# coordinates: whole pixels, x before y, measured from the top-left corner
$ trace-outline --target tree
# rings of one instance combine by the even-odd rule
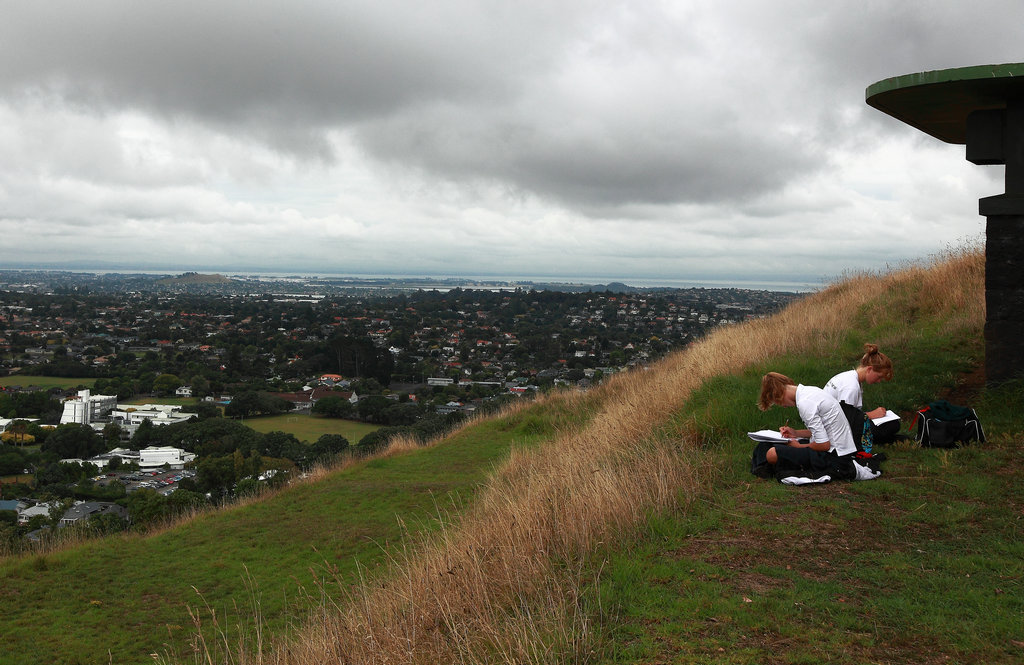
[[[192,377],[191,384],[193,395],[196,397],[203,397],[210,394],[210,382],[204,377],[200,375],[196,375]]]
[[[205,498],[201,493],[188,489],[183,486],[185,480],[191,481],[191,479],[183,479],[179,484],[179,488],[168,496],[167,506],[169,514],[174,515],[178,515],[202,508],[207,502]]]
[[[259,480],[252,478],[244,478],[239,480],[234,489],[236,496],[240,498],[259,495],[263,489],[263,485]]]
[[[132,492],[125,500],[133,523],[140,525],[148,525],[156,522],[165,516],[167,499],[161,494],[152,489],[144,488]]]
[[[273,431],[265,434],[259,447],[261,453],[274,458],[285,458],[297,463],[303,462],[308,452],[307,447],[292,434],[279,431]]]
[[[87,521],[87,527],[95,533],[101,535],[106,535],[116,533],[123,531],[128,527],[129,523],[119,515],[114,513],[105,513],[103,514],[90,516]]]
[[[120,443],[120,439],[122,432],[122,428],[117,422],[110,422],[105,425],[102,432],[103,439],[109,447],[115,447]]]
[[[345,418],[353,415],[355,408],[348,399],[346,399],[340,395],[327,395],[316,402],[310,412],[332,418]]]
[[[9,424],[5,433],[11,433],[14,445],[19,445],[30,444],[34,442],[34,437],[28,434],[29,421],[23,420],[15,420]]]
[[[390,406],[391,402],[382,396],[372,395],[359,400],[357,407],[360,417],[370,422],[378,423],[382,423],[384,410]]]
[[[1,448],[9,452],[0,452],[0,475],[13,475],[20,474],[25,467],[26,463],[23,455],[11,448],[4,446]]]
[[[145,418],[138,426],[131,439],[130,444],[133,449],[140,450],[151,445],[154,434],[155,427],[150,419]]]
[[[371,454],[380,450],[384,449],[392,438],[400,434],[405,434],[409,432],[411,428],[403,427],[383,427],[369,433],[360,439],[358,446],[358,450],[362,453],[367,454]]]
[[[159,395],[166,395],[174,393],[178,387],[182,385],[181,379],[175,375],[166,373],[158,375],[153,383],[153,392]]]
[[[336,434],[325,434],[320,436],[310,449],[310,458],[315,461],[325,462],[349,448],[349,441],[343,436]]]
[[[210,402],[203,402],[186,406],[182,408],[182,412],[187,413],[195,413],[199,419],[215,418],[221,416],[220,407]]]
[[[387,425],[396,426],[414,425],[421,414],[420,408],[416,404],[410,403],[399,403],[390,405],[383,410],[381,417]]]
[[[378,349],[368,338],[339,335],[331,338],[328,342],[329,349],[334,361],[333,369],[343,376],[372,377],[378,380],[383,386],[389,384],[393,365],[393,359],[390,352],[385,349]]]
[[[41,450],[52,458],[57,459],[77,458],[86,459],[104,452],[106,448],[102,438],[89,426],[75,423],[70,423],[58,426],[46,439],[41,446]]]
[[[202,460],[197,469],[196,481],[201,491],[207,492],[215,496],[227,494],[236,482],[235,467],[232,457],[213,457]]]
[[[291,407],[290,403],[282,398],[268,393],[253,391],[246,391],[235,396],[225,408],[225,416],[232,418],[242,418],[257,415],[270,415],[287,412]]]

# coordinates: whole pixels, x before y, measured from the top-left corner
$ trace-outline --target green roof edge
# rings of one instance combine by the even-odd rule
[[[928,71],[897,76],[879,81],[867,87],[864,98],[869,99],[878,94],[909,87],[942,83],[954,81],[1009,77],[1024,76],[1024,63],[1006,63],[994,65],[980,65],[949,69]]]

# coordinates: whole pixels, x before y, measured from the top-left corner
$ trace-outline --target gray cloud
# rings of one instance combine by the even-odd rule
[[[116,250],[96,239],[63,246],[38,229],[100,229],[142,261],[167,261],[160,251],[188,234],[235,239],[229,247],[192,242],[181,244],[182,263],[358,267],[361,271],[483,269],[589,271],[736,270],[778,272],[786,263],[762,258],[784,232],[807,273],[839,272],[829,237],[851,228],[850,242],[904,229],[932,229],[937,219],[956,237],[977,232],[976,198],[992,193],[1000,178],[964,164],[961,155],[864,105],[864,87],[880,79],[910,72],[1018,59],[1015,1],[877,3],[750,0],[630,3],[604,1],[496,3],[452,0],[431,3],[302,1],[287,4],[234,0],[137,3],[96,1],[12,3],[0,25],[0,231],[17,255],[36,262],[71,253],[100,260]],[[844,243],[840,261],[898,261],[916,248],[860,250]],[[315,247],[302,243],[294,230],[326,239]]]

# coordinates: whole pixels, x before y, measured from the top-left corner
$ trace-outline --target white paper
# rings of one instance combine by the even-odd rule
[[[899,420],[899,416],[891,410],[887,410],[886,414],[879,418],[872,419],[872,421],[875,425],[879,425],[895,420]]]
[[[780,443],[788,443],[789,439],[785,438],[776,430],[762,430],[755,432],[748,432],[748,437],[755,441],[761,442]]]

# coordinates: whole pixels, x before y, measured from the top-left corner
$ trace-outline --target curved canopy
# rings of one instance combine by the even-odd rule
[[[1005,109],[1009,100],[1024,100],[1024,62],[998,65],[984,65],[933,71],[897,76],[877,82],[866,89],[866,103],[932,136],[948,143],[966,144],[967,116],[975,110]]]

